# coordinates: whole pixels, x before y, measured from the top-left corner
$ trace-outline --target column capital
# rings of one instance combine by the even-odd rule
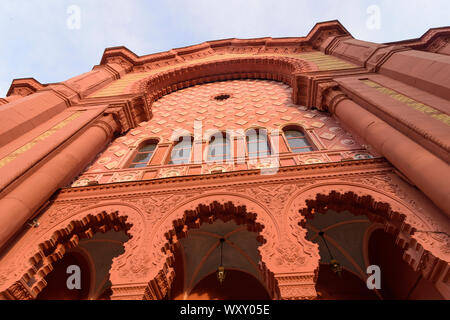
[[[111,300],[141,300],[144,298],[145,292],[148,286],[148,283],[129,283],[131,284],[116,285],[112,285],[111,290],[112,288],[113,294],[112,292]]]
[[[328,83],[318,84],[318,91],[316,99],[317,103],[318,102],[317,106],[318,110],[327,111],[331,113],[334,113],[336,106],[342,101],[350,98],[340,89],[338,84],[334,82],[326,82]]]
[[[113,134],[121,131],[121,126],[122,128],[120,121],[117,120],[117,118],[114,113],[111,113],[105,112],[102,117],[94,122],[93,126],[99,127],[100,128],[104,130],[107,137],[112,137]]]
[[[316,273],[290,273],[288,274],[275,274],[274,276],[277,281],[280,292],[280,298],[283,300],[309,300],[317,298],[317,293],[315,288],[317,277]]]
[[[148,107],[147,103],[143,96],[135,96],[130,99],[115,101],[109,104],[109,105],[105,113],[113,115],[116,120],[120,125],[120,133],[126,132],[130,129],[135,128],[140,123],[144,121],[148,121],[151,117],[152,112]]]

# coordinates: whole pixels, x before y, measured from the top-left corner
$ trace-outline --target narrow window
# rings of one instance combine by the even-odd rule
[[[267,131],[264,129],[251,129],[246,132],[247,146],[248,154],[250,158],[258,157],[265,157],[270,155],[270,148],[267,135]]]
[[[157,141],[146,141],[138,150],[138,151],[129,166],[129,168],[137,168],[146,167],[152,156],[157,146]]]
[[[224,133],[218,133],[211,136],[209,141],[208,150],[208,161],[223,161],[231,158],[231,152],[230,141],[229,136]]]
[[[190,136],[184,136],[179,138],[179,139],[175,145],[172,150],[171,157],[169,164],[185,164],[190,162],[190,158],[192,146],[192,137]]]
[[[307,139],[304,133],[299,130],[293,129],[287,129],[289,130],[284,130],[284,134],[291,150],[291,152],[297,153],[314,151],[311,145]]]

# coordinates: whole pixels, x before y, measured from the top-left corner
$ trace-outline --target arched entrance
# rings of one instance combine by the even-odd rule
[[[318,244],[321,261],[316,288],[322,299],[442,299],[443,297],[432,282],[426,276],[427,265],[428,261],[440,262],[431,253],[426,251],[412,239],[415,229],[405,222],[405,215],[392,211],[389,204],[375,201],[371,196],[359,196],[350,191],[344,194],[333,191],[327,195],[317,194],[315,199],[306,200],[306,208],[299,209],[303,219],[299,224],[308,230],[307,239]],[[367,268],[370,264],[380,267],[381,289],[367,289],[366,280],[373,272],[367,273]],[[410,239],[414,246],[410,248],[405,239]],[[412,259],[410,255],[419,256],[419,261]],[[349,293],[348,284],[355,288]],[[357,286],[357,278],[361,280]],[[346,276],[349,281],[343,281]]]
[[[438,290],[437,291],[432,282],[424,277],[420,271],[413,270],[403,259],[403,251],[399,246],[395,245],[395,236],[386,232],[382,228],[374,230],[371,234],[368,244],[368,255],[370,264],[378,265],[381,270],[385,270],[382,275],[381,280],[381,289],[379,291],[384,299],[416,300],[440,300],[445,299]]]
[[[125,232],[121,230],[118,231],[110,230],[104,233],[100,232],[93,234],[91,238],[85,238],[80,240],[76,247],[69,249],[60,260],[56,261],[52,266],[53,269],[44,279],[47,284],[35,299],[42,300],[109,300],[112,293],[109,273],[112,263],[112,259],[119,256],[124,253],[124,244],[129,238]],[[69,288],[67,282],[69,277],[76,274],[70,268],[71,266],[79,269],[79,275],[81,279],[79,288]]]
[[[163,249],[168,255],[167,268],[171,269],[169,278],[168,289],[162,297],[160,293],[159,299],[236,299],[243,294],[241,281],[251,284],[257,284],[254,292],[248,292],[247,299],[275,298],[280,297],[276,279],[265,266],[257,247],[267,242],[261,234],[264,226],[256,221],[256,214],[248,212],[245,206],[235,206],[231,201],[224,204],[215,201],[208,205],[200,204],[193,210],[186,210],[182,218],[173,221],[173,229],[166,233],[167,242]],[[223,283],[219,284],[215,273],[221,263],[225,269],[225,279]],[[146,291],[147,296],[155,293],[151,282]]]
[[[306,237],[309,241],[319,244],[320,264],[316,286],[319,299],[379,299],[376,292],[367,288],[366,283],[367,273],[364,258],[364,237],[367,230],[371,224],[370,220],[365,216],[356,216],[347,211],[338,212],[333,210],[328,210],[326,213],[315,216],[304,223],[308,232]],[[339,272],[333,268],[333,264],[336,260],[339,264],[340,268]]]
[[[34,254],[29,260],[32,265],[25,274],[2,294],[11,299],[49,299],[53,300],[86,299],[109,299],[111,295],[111,283],[109,279],[109,272],[114,258],[124,253],[124,243],[130,239],[129,231],[132,226],[127,221],[127,216],[120,216],[117,211],[109,212],[103,211],[97,214],[80,214],[80,220],[74,219],[64,228],[55,230],[50,238],[38,244],[39,251]],[[67,279],[74,274],[80,278],[79,285],[69,288]]]
[[[269,299],[270,295],[265,288],[260,269],[261,259],[258,249],[258,233],[247,230],[247,225],[237,225],[233,220],[226,222],[219,219],[211,223],[204,223],[197,229],[189,230],[186,237],[179,240],[174,252],[174,260],[173,267],[176,274],[169,294],[171,299],[197,299],[208,300],[219,299],[250,300]],[[221,264],[225,269],[225,280],[220,283],[215,272]]]
[[[36,298],[38,300],[84,300],[89,299],[89,293],[91,286],[91,279],[93,270],[89,267],[89,261],[81,254],[75,250],[66,253],[62,259],[53,264],[53,271],[48,274],[45,278],[47,284],[45,288],[40,292]],[[71,266],[76,266],[80,268],[81,272],[80,271],[79,289],[70,289],[66,284],[67,280],[70,275],[67,272]]]

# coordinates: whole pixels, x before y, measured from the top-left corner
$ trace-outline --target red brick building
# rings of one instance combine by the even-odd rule
[[[0,298],[5,299],[446,299],[450,298],[449,238],[450,226],[450,154],[450,27],[431,29],[420,38],[393,43],[377,44],[354,39],[338,21],[318,23],[306,37],[220,40],[139,57],[125,47],[107,48],[100,63],[91,71],[60,83],[42,84],[32,78],[14,80],[6,98],[0,99],[0,248]],[[68,289],[69,266],[79,266],[81,289]],[[369,289],[367,283],[373,265],[380,267],[381,288]],[[218,272],[223,266],[226,276],[220,284]]]

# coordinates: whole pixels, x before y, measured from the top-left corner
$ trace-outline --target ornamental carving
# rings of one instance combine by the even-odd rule
[[[116,200],[99,198],[84,202],[71,201],[59,202],[51,206],[39,219],[42,223],[42,228],[33,229],[33,236],[29,239],[48,239],[53,231],[65,226],[72,220],[91,212],[97,212],[103,208],[118,208],[119,215],[127,216],[127,221],[131,227],[128,232],[133,237],[124,244],[125,253],[113,259],[113,264],[110,272],[114,292],[118,292],[116,298],[120,299],[121,288],[126,284],[148,282],[157,285],[170,284],[173,274],[170,263],[172,255],[173,235],[184,236],[178,221],[194,227],[194,217],[206,219],[215,211],[214,217],[232,218],[244,224],[245,218],[256,214],[249,226],[259,231],[261,245],[258,249],[263,263],[276,277],[286,274],[302,272],[314,272],[319,264],[318,245],[305,240],[306,230],[297,224],[301,218],[298,210],[307,207],[310,200],[321,194],[328,195],[330,188],[344,193],[351,190],[360,196],[373,195],[375,199],[392,199],[393,209],[405,214],[406,220],[410,225],[431,228],[426,220],[421,220],[420,214],[411,205],[406,212],[401,204],[408,205],[410,196],[401,183],[388,174],[351,174],[332,179],[316,176],[309,178],[298,176],[288,181],[276,180],[270,183],[239,183],[232,187],[215,187],[213,192],[200,186],[186,189],[181,192],[175,190],[154,192],[147,191],[141,195],[132,193],[128,194],[119,193]],[[26,261],[20,266],[12,260],[7,271],[0,274],[13,274],[8,279],[0,278],[0,285],[15,277],[16,282],[21,276],[16,270],[27,270],[29,257],[33,255],[31,250],[25,250],[25,255],[14,261]],[[415,233],[414,238],[428,250],[436,244],[442,245],[442,241],[438,242],[428,235]],[[284,288],[280,287],[281,296],[304,297],[309,295],[298,293],[300,289],[286,284]],[[425,262],[426,250],[422,253],[413,250],[407,254]],[[245,215],[237,214],[239,206],[245,206]],[[164,290],[158,293],[148,293],[149,297],[160,297]],[[404,240],[405,245],[411,242],[412,237],[408,235]],[[104,185],[95,188],[107,187],[112,189],[117,187]],[[393,228],[398,226],[397,220],[393,220]],[[443,252],[443,248],[436,248],[437,252]],[[433,254],[431,261],[440,254]],[[308,286],[304,285],[301,290],[305,291]],[[416,208],[423,207],[417,204]]]
[[[309,300],[317,298],[317,294],[315,286],[315,279],[316,277],[314,273],[308,274],[292,274],[280,276],[276,276],[277,281],[280,292],[282,299],[287,300]]]

